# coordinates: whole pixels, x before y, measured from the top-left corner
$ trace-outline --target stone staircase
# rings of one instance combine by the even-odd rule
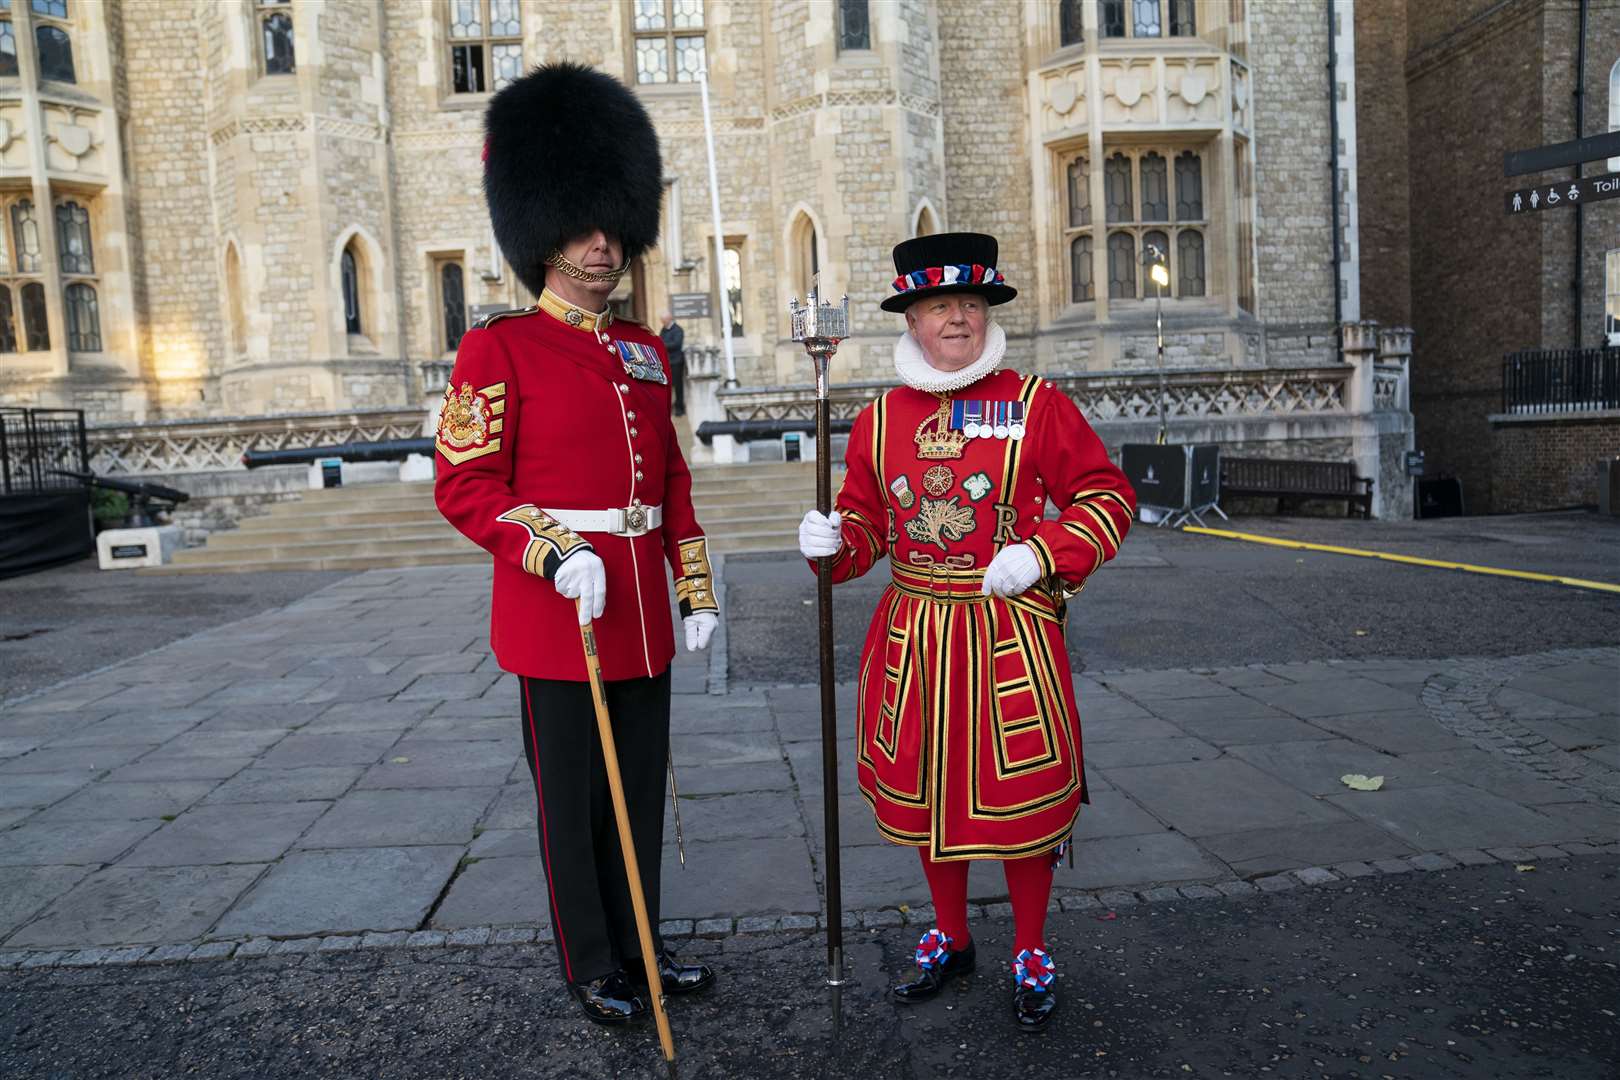
[[[146,573],[202,573],[273,570],[348,570],[484,562],[489,555],[455,531],[434,507],[431,482],[370,484],[310,491],[297,500],[275,504],[267,514],[243,519],[238,529],[212,533],[205,547],[183,549],[170,565]],[[815,505],[814,463],[763,463],[740,465],[693,465],[693,500],[713,552],[788,551],[796,547],[797,525],[804,512]]]

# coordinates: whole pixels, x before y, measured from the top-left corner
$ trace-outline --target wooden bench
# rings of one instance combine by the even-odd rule
[[[1309,499],[1345,500],[1348,516],[1370,518],[1373,480],[1356,476],[1354,463],[1347,462],[1283,460],[1227,457],[1221,457],[1221,495],[1276,498],[1278,514],[1295,509],[1300,502]]]

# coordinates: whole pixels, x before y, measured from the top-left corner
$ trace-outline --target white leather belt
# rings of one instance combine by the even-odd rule
[[[600,510],[574,510],[543,508],[544,512],[567,528],[579,533],[605,533],[628,537],[641,536],[662,526],[663,506],[636,505],[631,507]]]

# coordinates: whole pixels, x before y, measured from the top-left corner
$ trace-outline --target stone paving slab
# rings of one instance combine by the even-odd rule
[[[296,852],[282,859],[215,926],[211,936],[223,938],[263,935],[290,936],[338,932],[412,930],[420,926],[454,873],[465,849],[458,845],[410,847],[376,847]]]
[[[236,865],[232,866],[108,867],[90,876],[50,906],[46,914],[10,937],[7,942],[11,946],[118,945],[136,943],[157,944],[199,939],[241,893],[264,871],[263,865]]]
[[[50,690],[0,711],[0,950],[59,950],[64,956],[216,941],[207,955],[242,948],[345,948],[364,934],[492,939],[499,930],[549,937],[530,777],[521,756],[515,684],[494,667],[478,611],[449,624],[456,600],[487,589],[487,569],[463,567],[361,574],[319,594]],[[1092,804],[1082,809],[1073,865],[1057,870],[1061,896],[1075,903],[1135,903],[1165,897],[1254,894],[1258,878],[1271,890],[1339,879],[1333,865],[1412,873],[1456,850],[1577,853],[1620,834],[1620,807],[1590,781],[1617,774],[1620,721],[1611,698],[1620,649],[1577,649],[1517,658],[1288,663],[1201,670],[1090,671],[1078,680]],[[679,656],[671,723],[689,860],[684,870],[666,843],[663,912],[670,925],[714,933],[817,917],[824,871],[819,688],[812,686],[739,687],[711,696],[705,658]],[[851,925],[899,925],[928,901],[915,851],[881,841],[854,783],[854,685],[838,686],[841,856]],[[975,866],[969,886],[975,903],[1000,904],[1006,889],[996,866]],[[1385,775],[1383,791],[1353,793],[1338,781],[1346,771]],[[1591,772],[1565,776],[1557,752]]]

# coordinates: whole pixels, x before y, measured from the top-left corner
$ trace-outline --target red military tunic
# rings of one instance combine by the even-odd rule
[[[1052,384],[1004,370],[947,396],[898,387],[859,413],[848,444],[846,477],[836,500],[844,544],[833,563],[834,581],[857,578],[887,553],[893,580],[879,602],[865,641],[859,672],[856,745],[858,780],[883,836],[898,843],[927,847],[934,860],[1018,857],[1054,848],[1070,834],[1085,793],[1080,726],[1063,634],[1064,599],[1117,550],[1134,514],[1135,494],[1073,402]],[[1044,579],[1010,600],[980,595],[983,571],[1002,546],[1021,541],[1034,548]],[[1025,437],[970,437],[950,428],[953,398],[975,415],[977,402],[1006,403],[1022,403]],[[1062,509],[1058,520],[1042,520],[1048,498]],[[1018,414],[1003,404],[1004,422]]]
[[[495,556],[490,641],[502,669],[531,678],[587,680],[574,601],[562,597],[549,580],[563,559],[587,543],[604,562],[607,592],[604,614],[594,622],[604,676],[608,680],[656,676],[673,658],[674,642],[663,563],[671,565],[683,614],[716,610],[704,535],[692,512],[690,475],[670,420],[670,387],[656,378],[659,365],[667,381],[668,362],[658,337],[639,324],[618,320],[597,329],[573,325],[537,309],[496,317],[461,339],[437,434],[436,504],[455,527]],[[546,514],[546,510],[601,510],[663,505],[663,525],[637,537],[569,530]],[[617,345],[632,342],[631,358],[645,361],[636,377]]]

